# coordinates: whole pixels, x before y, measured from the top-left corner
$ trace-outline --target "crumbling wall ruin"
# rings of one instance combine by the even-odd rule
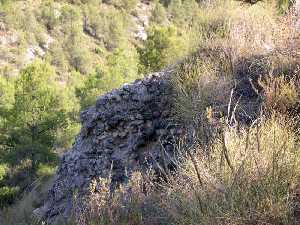
[[[39,208],[35,212],[50,222],[55,220],[58,216],[67,217],[70,215],[72,208],[72,202],[74,191],[84,195],[92,179],[100,177],[107,177],[111,173],[113,183],[121,183],[125,181],[134,170],[144,170],[150,167],[156,168],[158,163],[162,161],[162,149],[170,157],[173,155],[174,138],[182,133],[182,129],[174,125],[172,121],[172,89],[170,84],[169,75],[170,72],[165,71],[153,74],[142,80],[138,80],[129,86],[127,84],[120,88],[102,96],[97,100],[96,105],[81,113],[82,126],[81,131],[71,149],[62,156],[53,186],[50,190],[48,197],[43,207]],[[172,163],[170,158],[164,159],[164,165]]]

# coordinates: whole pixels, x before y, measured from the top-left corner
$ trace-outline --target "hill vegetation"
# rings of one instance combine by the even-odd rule
[[[41,204],[42,197],[57,165],[59,154],[71,145],[79,128],[79,112],[94,104],[98,96],[122,85],[173,64],[174,110],[176,116],[174,120],[191,128],[192,140],[178,147],[179,155],[176,172],[166,171],[167,177],[157,183],[150,171],[148,176],[136,173],[128,183],[113,193],[109,189],[110,180],[104,180],[100,194],[95,195],[91,186],[91,197],[84,202],[81,215],[75,214],[69,224],[201,224],[205,225],[216,224],[258,224],[287,225],[296,224],[298,209],[297,202],[299,179],[299,119],[297,115],[299,100],[299,18],[292,1],[285,0],[253,1],[217,1],[174,0],[168,1],[107,0],[69,0],[26,1],[0,0],[0,205],[2,209],[0,223],[9,224],[36,224],[32,219],[32,210]]]
[[[167,18],[167,8],[157,2],[145,3],[132,0],[120,1],[54,1],[1,1],[0,14],[1,34],[0,49],[1,117],[0,121],[1,133],[0,149],[1,153],[0,165],[1,169],[0,200],[1,207],[11,204],[37,177],[46,166],[51,172],[56,165],[58,153],[70,146],[79,127],[79,111],[94,104],[97,97],[104,93],[125,83],[140,78],[146,73],[156,71],[171,63],[188,52],[187,46],[183,44],[182,32]],[[148,14],[159,13],[164,19],[159,22],[152,21],[142,27],[142,31],[150,37],[146,41],[136,35],[138,24],[137,20],[140,6],[147,7]],[[160,6],[160,11],[155,10]]]

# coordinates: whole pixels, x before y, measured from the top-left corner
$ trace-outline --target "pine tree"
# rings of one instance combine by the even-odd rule
[[[7,129],[7,125],[9,114],[10,111],[13,106],[14,100],[14,90],[13,81],[12,81],[7,78],[0,75],[0,151],[4,149],[5,147],[5,143],[7,139],[8,132]]]
[[[35,62],[23,69],[15,83],[15,101],[10,114],[10,143],[13,148],[8,157],[12,163],[18,163],[19,160],[27,159],[31,160],[33,169],[36,169],[39,163],[50,162],[54,159],[53,147],[57,137],[57,131],[60,129],[68,129],[70,122],[70,114],[74,108],[74,102],[63,92],[61,87],[56,83],[56,74],[53,68],[47,63],[40,61]]]

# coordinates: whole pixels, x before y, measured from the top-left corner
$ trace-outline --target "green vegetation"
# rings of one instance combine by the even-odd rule
[[[186,46],[184,45],[184,41],[183,37],[180,37],[176,28],[171,26],[169,27],[161,27],[155,26],[150,28],[149,27],[148,36],[144,48],[140,49],[140,57],[142,69],[143,73],[148,73],[152,71],[156,72],[166,66],[176,62],[181,56],[185,55],[185,50]]]
[[[59,143],[66,144],[58,147],[64,148],[71,144],[73,138],[64,143],[60,139],[65,138],[60,133],[74,137],[76,130],[72,127],[77,127],[76,117],[79,107],[76,98],[68,93],[68,91],[62,91],[62,87],[57,84],[57,77],[53,68],[48,64],[42,61],[36,61],[23,69],[20,74],[14,82],[14,90],[12,85],[7,85],[6,88],[11,88],[15,94],[6,97],[6,101],[10,101],[12,105],[6,104],[7,107],[3,109],[3,128],[5,136],[2,139],[1,157],[0,159],[2,163],[6,163],[9,168],[1,170],[1,175],[3,187],[3,198],[7,198],[11,199],[19,188],[25,188],[34,177],[36,172],[39,171],[41,166],[47,164],[55,164],[56,160],[56,155],[53,147]],[[18,185],[15,187],[6,187],[5,184],[13,184]],[[23,172],[29,173],[29,176],[21,178]],[[6,95],[11,94],[8,89]],[[10,171],[7,175],[5,171]]]
[[[122,84],[127,83],[139,77],[138,75],[138,57],[137,53],[135,49],[129,48],[116,48],[113,52],[108,58],[108,67],[102,69],[98,67],[95,71],[87,76],[84,81],[83,84],[76,89],[76,93],[80,101],[81,107],[85,108],[93,104],[98,96],[105,93],[109,91],[113,88],[117,88]]]
[[[77,203],[82,206],[82,214],[75,215],[71,224],[122,224],[126,225],[143,224],[264,225],[295,225],[294,212],[297,208],[299,179],[299,74],[299,35],[294,16],[289,12],[293,1],[283,0],[255,1],[213,0],[208,1],[184,0],[149,1],[149,5],[142,1],[134,0],[67,0],[27,1],[0,0],[0,130],[0,223],[11,224],[32,224],[31,211],[41,204],[57,165],[58,156],[71,145],[79,128],[79,112],[94,104],[98,96],[149,73],[161,70],[175,63],[173,77],[175,121],[194,130],[193,144],[178,146],[179,156],[176,172],[162,181],[154,182],[153,175],[134,174],[129,183],[112,193],[109,188],[110,180],[102,180],[100,194],[95,194],[91,185],[91,197]],[[147,39],[137,37],[136,33],[139,28],[140,3],[149,11],[149,25],[143,24]]]
[[[13,127],[9,132],[10,137],[8,141],[10,146],[15,149],[13,152],[9,152],[9,158],[13,156],[12,163],[17,163],[24,158],[32,160],[32,168],[35,170],[40,162],[49,162],[53,157],[50,152],[57,137],[57,130],[60,129],[64,130],[72,123],[70,114],[71,115],[75,113],[71,111],[76,109],[76,99],[68,99],[67,93],[62,92],[61,88],[56,83],[55,72],[51,66],[45,63],[37,61],[32,64],[21,71],[21,73],[15,83],[15,102],[10,113],[9,123],[13,123]]]

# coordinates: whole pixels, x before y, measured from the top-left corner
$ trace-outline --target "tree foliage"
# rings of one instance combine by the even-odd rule
[[[3,148],[5,148],[5,144],[7,137],[7,130],[8,122],[7,120],[14,103],[14,87],[12,83],[12,81],[7,78],[0,76],[0,155],[2,150],[3,152]]]
[[[129,18],[127,14],[120,11],[114,8],[104,8],[103,6],[99,6],[99,4],[90,4],[85,7],[84,14],[84,30],[89,34],[101,42],[108,50],[112,50],[120,46],[124,40],[129,39],[128,25]]]
[[[41,19],[48,30],[52,30],[58,25],[59,25],[59,12],[55,5],[52,1],[45,1],[42,5],[41,7],[40,18]]]
[[[174,63],[179,57],[184,55],[186,51],[186,47],[182,38],[179,34],[176,28],[172,26],[166,27],[154,26],[149,29],[148,33],[148,37],[145,43],[145,47],[140,49],[139,52],[140,53],[141,69],[142,72],[147,73],[153,71],[157,71],[161,69],[165,66],[169,64]]]
[[[24,69],[16,81],[15,86],[15,101],[10,113],[10,145],[13,147],[9,153],[9,157],[13,160],[12,163],[16,163],[21,160],[26,159],[30,159],[32,162],[32,167],[36,168],[40,162],[50,162],[53,158],[53,146],[56,140],[57,136],[56,134],[59,129],[65,129],[69,126],[70,120],[69,115],[73,108],[74,104],[70,98],[69,100],[60,87],[57,85],[55,72],[50,65],[41,61],[37,61]]]
[[[128,48],[124,47],[115,49],[113,53],[109,55],[107,60],[109,65],[105,68],[98,67],[95,71],[87,76],[84,82],[84,84],[76,89],[76,93],[80,100],[81,106],[83,109],[94,104],[98,96],[120,86],[125,83],[130,82],[139,77],[138,72],[138,55],[134,48]]]
[[[103,1],[109,4],[111,4],[119,8],[126,10],[127,12],[131,12],[133,9],[134,11],[134,9],[138,2],[137,0],[105,0]]]
[[[152,9],[151,22],[153,22],[159,24],[163,24],[167,22],[168,18],[167,17],[167,12],[164,6],[158,1],[155,4],[155,6],[153,10]]]

